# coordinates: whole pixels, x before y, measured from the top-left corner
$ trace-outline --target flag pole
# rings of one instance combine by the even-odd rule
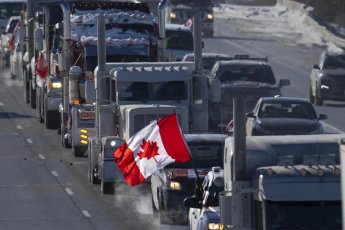
[[[184,137],[184,135],[182,135],[182,138],[185,143],[186,148],[187,147],[189,154],[191,158],[192,167],[193,167],[196,176],[195,179],[195,195],[197,199],[201,200],[202,198],[203,191],[202,190],[201,180],[199,174],[195,165],[195,162],[192,155],[188,145]],[[174,109],[174,113],[178,124],[179,126],[178,117],[175,110]]]

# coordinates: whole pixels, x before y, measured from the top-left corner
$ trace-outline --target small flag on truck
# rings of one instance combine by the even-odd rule
[[[113,154],[115,161],[122,172],[124,176],[124,180],[130,185],[133,186],[142,183],[148,177],[158,170],[171,163],[178,162],[183,162],[190,161],[191,159],[188,148],[185,142],[180,128],[178,123],[176,114],[169,114],[158,120],[153,122],[145,127],[120,146]]]

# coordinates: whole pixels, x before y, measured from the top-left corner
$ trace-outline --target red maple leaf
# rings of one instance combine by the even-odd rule
[[[141,145],[141,150],[138,154],[138,155],[140,159],[147,158],[148,160],[153,157],[160,154],[158,152],[158,147],[156,142],[145,141],[147,140],[143,139],[143,141]]]

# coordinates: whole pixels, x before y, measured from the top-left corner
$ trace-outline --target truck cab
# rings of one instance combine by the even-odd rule
[[[225,142],[224,163],[224,191],[220,195],[220,201],[221,223],[224,229],[231,229],[235,224],[244,228],[261,229],[342,229],[341,213],[340,162],[340,154],[339,141],[345,136],[341,134],[330,134],[328,135],[299,135],[247,137],[246,142],[244,177],[241,181],[235,181],[233,171],[236,164],[234,157],[234,137],[228,137]],[[234,213],[235,208],[239,211]]]
[[[214,33],[213,22],[214,17],[213,10],[213,4],[211,0],[188,1],[184,0],[171,0],[166,9],[166,15],[168,23],[179,24],[185,24],[191,27],[192,25],[192,20],[195,13],[195,7],[198,7],[198,10],[201,11],[201,15],[202,25],[201,30],[204,35],[208,37],[212,37]]]

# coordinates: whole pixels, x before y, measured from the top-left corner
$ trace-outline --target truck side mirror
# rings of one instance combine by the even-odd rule
[[[279,86],[280,88],[285,86],[289,86],[290,84],[290,80],[288,79],[280,79],[279,84]]]
[[[43,33],[42,29],[36,29],[35,32],[34,37],[35,35],[35,48],[38,52],[39,51],[43,50]]]
[[[201,209],[202,207],[201,201],[196,198],[197,197],[191,196],[193,197],[188,197],[184,199],[184,206],[188,208],[196,208]]]
[[[319,65],[317,64],[315,64],[311,67],[314,69],[320,69]]]
[[[318,119],[321,120],[327,119],[329,117],[325,114],[320,114]]]
[[[212,79],[210,83],[210,91],[209,95],[210,97],[210,101],[215,102],[219,102],[221,99],[221,85],[219,80],[217,79]]]
[[[253,118],[255,118],[254,112],[250,112],[246,114],[246,117]]]

